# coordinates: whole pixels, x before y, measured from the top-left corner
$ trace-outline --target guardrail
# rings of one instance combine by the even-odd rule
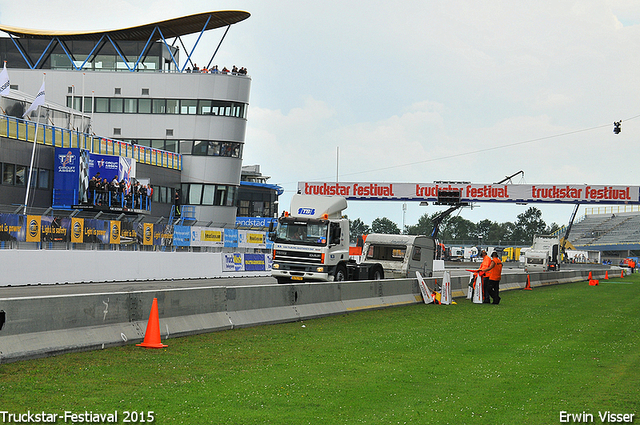
[[[39,124],[37,143],[48,146],[67,148],[79,148],[98,154],[111,155],[132,158],[141,163],[178,170],[182,170],[182,156],[176,153],[139,145],[135,145],[125,142],[92,135],[75,130],[71,130],[44,124]],[[4,137],[32,143],[36,132],[36,123],[19,118],[0,114],[0,137]]]

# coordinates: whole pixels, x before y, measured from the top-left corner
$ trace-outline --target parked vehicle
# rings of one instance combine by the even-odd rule
[[[293,281],[322,281],[375,280],[390,277],[408,277],[413,270],[418,270],[426,275],[431,274],[435,248],[434,238],[424,236],[379,235],[375,234],[367,235],[360,260],[349,258],[349,220],[341,214],[347,207],[347,201],[343,197],[327,196],[294,195],[291,202],[291,212],[285,212],[278,220],[277,229],[270,231],[270,239],[274,242],[272,275],[280,283],[289,283]]]

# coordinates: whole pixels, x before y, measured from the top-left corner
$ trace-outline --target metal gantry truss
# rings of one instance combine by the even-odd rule
[[[84,70],[86,64],[91,62],[100,52],[104,46],[108,43],[112,46],[127,68],[131,72],[137,71],[140,64],[146,58],[150,44],[154,41],[154,35],[158,35],[167,49],[175,68],[180,72],[184,72],[188,64],[192,63],[191,58],[202,37],[208,26],[211,19],[211,14],[206,21],[184,63],[181,69],[171,49],[177,40],[181,43],[186,52],[187,50],[182,40],[181,36],[166,37],[162,30],[160,25],[155,25],[144,46],[138,57],[138,59],[133,67],[129,65],[129,62],[122,50],[110,35],[110,32],[106,32],[101,35],[84,61],[80,66],[76,65],[76,59],[66,44],[64,40],[57,36],[51,36],[48,44],[36,62],[29,55],[18,38],[9,33],[10,38],[30,69],[36,69],[40,68],[46,59],[58,45],[62,48],[69,60],[74,70],[80,71]],[[229,24],[224,33],[208,64],[208,68],[213,60],[229,30],[231,24]],[[174,39],[171,45],[167,42],[167,38]]]

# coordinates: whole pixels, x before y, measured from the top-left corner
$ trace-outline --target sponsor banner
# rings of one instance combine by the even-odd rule
[[[41,242],[41,216],[27,215],[27,220],[26,227],[27,225],[26,238],[26,242]]]
[[[244,253],[244,267],[245,271],[265,271],[266,269],[265,258],[265,254],[258,254]]]
[[[268,228],[271,222],[277,223],[277,219],[265,217],[236,217],[236,227],[253,228]]]
[[[223,229],[200,228],[200,242],[202,246],[220,246],[220,247],[224,246],[224,239],[223,237],[224,233]]]
[[[70,242],[70,232],[71,218],[64,218],[48,216],[41,216],[41,242]]]
[[[265,249],[267,248],[266,241],[266,232],[261,232],[242,230],[238,230],[238,247],[248,248]]]
[[[84,243],[84,218],[77,218],[73,217],[75,218],[71,218],[71,243]]]
[[[121,222],[120,229],[120,245],[126,245],[135,244],[137,241],[137,225],[132,222],[125,221]]]
[[[243,255],[245,254],[239,253],[223,253],[222,260],[223,264],[222,265],[222,272],[233,272],[244,271],[244,266]]]
[[[102,179],[106,178],[108,182],[110,182],[119,175],[120,165],[120,161],[118,156],[110,155],[89,154],[89,177],[91,178],[99,172]]]
[[[80,149],[76,148],[62,148],[56,147],[54,161],[54,189],[57,196],[54,196],[54,206],[68,206],[78,204],[78,192],[80,184],[80,172],[81,158]]]
[[[153,226],[153,245],[166,246],[171,246],[173,237],[173,225],[163,225],[157,224]]]
[[[14,214],[0,214],[0,241],[15,241],[24,242],[26,239],[26,235],[25,216]]]
[[[139,223],[138,226],[139,233],[138,234],[139,238],[138,243],[144,245],[153,245],[154,240],[153,223]]]
[[[236,229],[224,229],[224,247],[237,247],[238,245],[238,230]]]
[[[360,182],[298,182],[298,192],[307,195],[342,196],[349,200],[384,200],[421,201],[436,202],[439,191],[459,191],[461,202],[521,202],[525,203],[546,202],[559,203],[640,204],[640,186],[568,184],[544,185],[514,184],[479,184],[457,183],[382,183]]]
[[[110,221],[110,236],[109,243],[112,244],[120,244],[120,227],[121,229],[120,221]]]
[[[186,226],[175,225],[173,233],[173,246],[190,246],[191,239],[190,235],[191,231],[191,227]]]
[[[86,243],[109,244],[110,236],[109,221],[93,219],[84,219],[84,226],[83,233],[84,237],[83,242]]]

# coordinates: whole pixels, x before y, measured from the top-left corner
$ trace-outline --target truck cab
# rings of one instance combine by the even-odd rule
[[[545,235],[535,235],[533,241],[532,247],[525,252],[524,265],[525,272],[546,271],[555,271],[559,270],[559,266],[560,260],[559,255],[559,239],[557,236]],[[521,252],[526,250],[522,249]]]
[[[349,260],[349,220],[342,217],[342,212],[347,206],[346,199],[339,197],[333,197],[294,195],[291,204],[291,212],[285,214],[278,219],[278,225],[274,232],[270,232],[270,239],[274,242],[272,275],[280,283],[285,283],[293,281],[324,281],[347,280],[346,266],[342,265]]]

